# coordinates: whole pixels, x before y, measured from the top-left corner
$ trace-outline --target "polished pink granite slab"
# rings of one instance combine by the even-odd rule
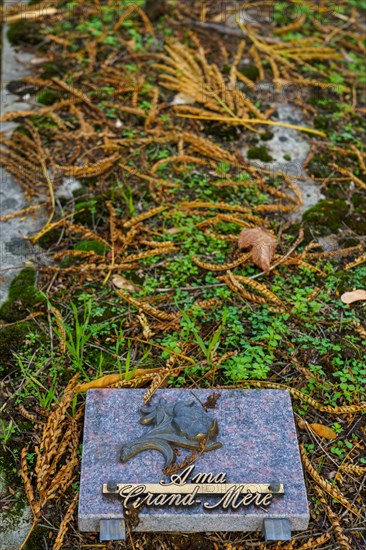
[[[226,510],[216,508],[211,511],[203,509],[202,504],[189,508],[144,508],[139,514],[140,522],[135,531],[261,531],[264,518],[281,518],[290,520],[291,530],[302,530],[307,528],[309,520],[308,504],[290,397],[288,391],[278,390],[216,390],[221,393],[215,409],[208,409],[208,414],[219,421],[218,441],[224,444],[222,448],[204,454],[197,460],[194,473],[205,472],[227,472],[227,483],[267,483],[275,481],[285,483],[285,495],[274,495],[271,505],[265,509],[253,506]],[[102,485],[110,480],[120,483],[159,483],[161,479],[170,479],[162,474],[164,459],[159,452],[152,450],[143,452],[123,464],[120,460],[121,447],[150,431],[150,427],[141,425],[139,410],[143,403],[144,389],[97,389],[88,391],[86,406],[82,461],[80,496],[78,517],[80,531],[99,531],[99,520],[104,519],[123,518],[121,498],[102,495]],[[166,389],[157,391],[150,403],[162,396],[169,403],[197,398],[203,404],[214,390],[198,389]],[[186,452],[182,451],[181,460]]]

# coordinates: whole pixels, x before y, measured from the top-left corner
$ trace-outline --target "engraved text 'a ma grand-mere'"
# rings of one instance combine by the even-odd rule
[[[200,473],[196,475],[187,483],[189,477],[195,467],[191,465],[179,474],[173,474],[168,482],[162,481],[156,484],[126,484],[109,482],[103,485],[103,493],[107,495],[119,495],[122,499],[123,506],[128,507],[131,503],[134,507],[149,506],[177,506],[188,507],[198,505],[202,503],[204,508],[208,510],[220,507],[224,509],[230,508],[235,509],[252,505],[257,506],[270,506],[274,495],[284,495],[284,487],[283,483],[266,483],[258,484],[238,483],[234,484],[226,482],[226,474],[222,472],[215,475],[211,473]],[[215,502],[202,502],[199,497],[205,495],[219,497]]]

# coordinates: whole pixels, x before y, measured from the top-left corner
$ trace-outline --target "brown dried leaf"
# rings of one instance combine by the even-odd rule
[[[135,291],[137,287],[132,283],[125,278],[119,275],[114,275],[112,278],[112,282],[117,288],[131,291]]]
[[[111,374],[105,375],[100,378],[81,384],[77,388],[77,392],[85,392],[91,389],[95,389],[106,388],[121,381],[127,379],[126,375],[124,373],[120,374]],[[152,374],[156,371],[161,369],[136,369],[131,373],[129,374],[128,379],[135,379],[146,374]]]
[[[195,103],[195,99],[191,96],[183,92],[178,92],[174,97],[170,104],[171,105],[190,105]]]
[[[238,244],[239,248],[251,248],[252,261],[265,272],[269,272],[271,260],[275,252],[276,248],[277,242],[273,234],[267,230],[257,227],[259,228],[244,228],[239,235]]]
[[[341,297],[341,301],[346,304],[350,304],[356,301],[362,300],[366,300],[366,290],[359,289],[349,292],[345,292]]]
[[[313,424],[309,424],[309,426],[312,430],[316,434],[321,437],[323,437],[327,439],[336,439],[337,437],[337,433],[332,429],[324,425],[316,423],[311,423]]]

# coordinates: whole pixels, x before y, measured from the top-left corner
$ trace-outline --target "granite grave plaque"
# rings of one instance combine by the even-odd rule
[[[80,531],[100,532],[101,540],[121,540],[125,537],[126,521],[132,531],[188,532],[211,531],[263,531],[266,540],[289,540],[292,531],[306,529],[309,521],[309,511],[290,397],[286,390],[242,390],[170,389],[158,390],[146,407],[143,402],[144,389],[95,389],[87,392],[78,519]],[[184,467],[178,470],[185,457],[188,457]]]

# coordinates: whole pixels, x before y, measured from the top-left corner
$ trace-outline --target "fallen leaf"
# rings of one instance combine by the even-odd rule
[[[143,335],[145,339],[150,339],[154,334],[150,327],[147,319],[144,313],[142,311],[137,317],[140,323],[143,330]]]
[[[105,388],[122,380],[124,375],[116,374],[110,374],[102,377],[98,379],[82,384],[76,389],[80,392],[84,392],[90,389],[99,388]]]
[[[56,14],[58,10],[54,7],[43,7],[42,9],[32,10],[28,11],[24,10],[24,4],[21,9],[20,13],[11,15],[4,14],[3,21],[8,24],[12,24],[20,20],[24,21],[26,19],[30,20]]]
[[[136,286],[125,278],[119,275],[114,275],[112,278],[112,282],[117,288],[131,291],[135,291],[137,288]]]
[[[195,103],[195,99],[187,94],[186,94],[182,92],[176,94],[170,104],[171,105],[190,105],[194,103]]]
[[[335,439],[337,438],[337,434],[333,429],[321,424],[315,423],[311,423],[313,424],[309,424],[309,426],[315,434],[316,434],[321,437],[323,437],[327,439]]]
[[[273,234],[267,230],[260,228],[244,228],[239,235],[238,244],[239,248],[251,248],[252,261],[265,272],[269,272],[271,260],[275,252],[276,248],[277,242]]]
[[[301,419],[297,421],[297,422],[299,429],[306,430],[307,424],[306,422]]]
[[[356,301],[362,300],[366,300],[366,290],[365,290],[360,289],[349,292],[345,292],[341,297],[341,301],[346,304],[350,304]]]
[[[106,388],[121,381],[126,379],[126,374],[122,373],[123,374],[111,374],[103,376],[95,380],[81,384],[76,388],[78,392],[85,392],[90,389],[101,388]],[[128,379],[135,379],[139,377],[143,376],[147,374],[152,374],[159,370],[159,367],[154,369],[137,369],[132,372],[128,374]]]

